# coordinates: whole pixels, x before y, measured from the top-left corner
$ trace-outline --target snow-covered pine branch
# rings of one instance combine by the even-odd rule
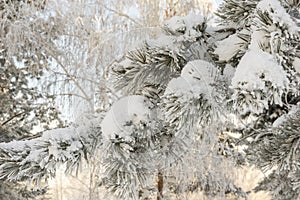
[[[133,94],[144,95],[152,98],[156,98],[162,95],[169,81],[173,78],[179,76],[182,69],[188,61],[198,59],[211,60],[208,50],[210,47],[209,38],[211,38],[211,30],[207,28],[207,22],[205,17],[191,14],[185,17],[174,17],[167,21],[163,27],[163,33],[156,39],[146,41],[141,47],[128,52],[121,62],[115,64],[113,68],[114,76],[114,82],[116,89],[121,90],[127,95]]]
[[[155,170],[157,166],[155,164],[155,153],[159,148],[158,140],[161,133],[162,123],[159,117],[159,112],[157,107],[150,100],[142,96],[135,95],[125,97],[114,103],[113,105],[106,115],[102,122],[103,142],[103,160],[104,168],[103,181],[108,190],[114,193],[118,198],[131,199],[139,199],[139,195],[142,189],[152,186],[151,181],[151,175]]]
[[[255,191],[267,190],[274,199],[299,199],[299,168],[298,164],[299,150],[298,138],[299,134],[298,122],[299,108],[294,109],[299,100],[299,49],[300,30],[299,25],[299,1],[280,0],[242,1],[242,6],[238,5],[241,1],[225,0],[219,11],[224,24],[234,25],[238,29],[235,34],[217,43],[215,53],[221,62],[228,66],[236,67],[231,83],[232,95],[229,100],[233,103],[233,109],[242,117],[251,115],[249,122],[244,124],[241,131],[245,139],[239,141],[247,146],[245,153],[250,162],[263,169],[274,169],[272,173],[266,176]],[[239,11],[249,10],[245,13]],[[226,51],[225,46],[230,48]]]
[[[102,153],[101,164],[103,164],[102,185],[120,199],[140,199],[142,193],[157,193],[157,199],[179,197],[185,193],[203,190],[208,197],[217,196],[224,199],[227,193],[245,197],[246,193],[232,183],[232,170],[239,156],[260,168],[275,167],[275,172],[265,176],[257,190],[269,190],[275,199],[297,199],[299,195],[299,110],[293,111],[293,106],[299,102],[300,90],[299,74],[300,70],[299,35],[299,23],[297,16],[299,1],[277,0],[251,0],[245,1],[225,0],[218,11],[222,25],[215,28],[209,27],[205,17],[193,15],[172,18],[164,24],[162,33],[158,38],[146,41],[143,45],[131,51],[119,62],[112,67],[113,76],[109,76],[117,89],[127,95],[114,103],[103,119],[89,119],[87,124],[45,132],[40,138],[0,144],[0,177],[10,180],[32,179],[38,181],[54,174],[57,164],[66,162],[69,170],[79,165],[81,159],[93,151],[92,147],[98,144]],[[242,137],[238,142],[226,133],[234,130],[241,132]],[[231,126],[226,123],[232,116],[241,120]],[[286,117],[278,118],[284,113],[289,113]],[[242,150],[234,145],[244,145]],[[244,123],[249,115],[250,123]]]
[[[299,28],[294,17],[287,12],[286,3],[277,0],[273,1],[265,0],[260,1],[252,1],[242,2],[249,4],[249,9],[251,7],[251,17],[248,26],[241,26],[237,29],[237,33],[234,34],[225,39],[218,42],[214,51],[221,63],[229,64],[236,68],[231,86],[234,92],[231,98],[233,105],[233,109],[246,116],[250,114],[256,115],[268,112],[268,115],[273,117],[272,120],[276,120],[277,114],[272,115],[273,110],[268,108],[275,108],[279,107],[284,110],[285,105],[292,102],[299,94],[299,77],[297,73],[299,54]],[[236,24],[234,16],[238,16],[238,13],[227,13],[224,11],[225,7],[231,7],[237,4],[237,1],[229,0],[231,1],[225,1],[218,11],[224,14],[223,18]],[[241,9],[241,5],[236,7]]]
[[[174,174],[170,171],[184,170],[185,176],[179,176],[174,179],[183,184],[177,186],[171,181],[166,180],[167,184],[177,188],[178,193],[188,190],[195,190],[199,189],[203,191],[209,196],[217,196],[221,197],[226,193],[231,193],[237,196],[243,197],[247,195],[234,184],[232,179],[227,175],[231,173],[224,169],[232,167],[238,154],[233,149],[227,148],[222,138],[222,129],[225,123],[228,112],[226,106],[227,91],[223,89],[226,77],[221,75],[219,69],[211,63],[203,60],[194,60],[187,63],[183,69],[180,77],[172,79],[169,83],[163,96],[161,105],[164,112],[163,113],[167,131],[166,133],[169,137],[169,143],[165,144],[161,151],[162,163],[170,168],[166,170],[166,173]],[[224,168],[222,169],[218,168],[221,164]],[[188,166],[194,165],[193,170]],[[192,183],[189,181],[193,179]]]
[[[268,110],[270,105],[274,105],[283,106],[284,103],[283,100],[289,89],[289,82],[286,74],[282,66],[278,65],[274,57],[268,53],[264,52],[260,50],[250,50],[243,56],[238,65],[234,76],[232,80],[232,84],[231,88],[235,91],[232,96],[233,105],[233,109],[238,111],[240,114],[245,115],[250,113],[255,114],[260,114]]]
[[[66,168],[68,172],[76,171],[77,172],[80,168],[82,160],[84,159],[88,160],[88,156],[92,155],[96,146],[101,144],[101,131],[100,127],[101,117],[88,117],[82,121],[82,123],[78,126],[49,130],[44,132],[41,137],[33,138],[35,139],[16,141],[12,141],[8,143],[0,143],[0,178],[15,181],[31,180],[35,183],[39,183],[41,180],[46,179],[55,175],[56,170],[59,165],[66,164]]]
[[[218,73],[218,69],[212,64],[206,61],[200,60],[195,60],[188,63],[183,69],[180,77],[173,79],[170,81],[162,98],[163,107],[166,120],[171,131],[176,134],[186,134],[190,132],[194,132],[198,129],[207,126],[219,116],[221,104],[219,106],[217,100],[223,94],[217,93],[216,85]]]
[[[272,169],[272,173],[256,187],[256,191],[266,190],[271,192],[273,197],[280,200],[291,199],[299,199],[300,195],[300,164],[299,162],[300,156],[299,152],[300,148],[300,110],[299,106],[294,106],[289,112],[288,114],[283,115],[274,122],[272,126],[266,129],[260,130],[260,134],[256,137],[254,142],[248,147],[247,152],[249,160],[265,170]]]

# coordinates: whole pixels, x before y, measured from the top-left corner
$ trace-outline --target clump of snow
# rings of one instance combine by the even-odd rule
[[[290,33],[291,37],[293,37],[293,35],[298,35],[298,33],[300,29],[297,25],[292,19],[285,9],[278,0],[263,0],[259,2],[257,6],[258,9],[269,14],[273,22],[277,24],[281,27],[283,27],[287,28],[286,33]]]
[[[147,44],[153,47],[159,47],[163,48],[168,49],[177,53],[181,51],[183,47],[183,42],[195,42],[198,38],[202,37],[204,32],[206,28],[206,19],[200,15],[190,14],[186,16],[175,16],[165,22],[163,27],[164,33],[154,40],[147,40]]]
[[[60,128],[58,129],[49,130],[44,132],[43,133],[42,138],[45,140],[49,141],[53,140],[57,140],[66,141],[71,139],[74,138],[75,134],[75,130],[71,128],[70,129],[64,128]]]
[[[152,104],[146,97],[135,95],[131,96],[128,96],[121,99],[113,104],[111,108],[107,113],[103,120],[101,125],[103,134],[103,139],[108,140],[121,139],[127,142],[134,142],[135,138],[133,137],[133,133],[139,128],[143,129],[144,126],[149,126],[156,118],[156,112]]]
[[[179,36],[177,35],[182,35],[184,34],[186,30],[186,26],[184,18],[185,17],[175,16],[165,22],[164,27],[168,32],[174,35]]]
[[[234,34],[225,39],[216,43],[216,47],[214,53],[218,55],[219,56],[219,60],[222,61],[228,62],[229,61],[237,54],[244,42],[239,36],[238,38],[238,34]]]
[[[288,85],[288,81],[286,73],[283,69],[282,66],[278,65],[275,59],[271,54],[264,52],[260,50],[251,50],[245,54],[242,58],[237,68],[234,76],[232,80],[232,88],[240,88],[248,90],[255,90],[259,89],[263,90],[266,86],[265,83],[270,82],[274,88],[285,89]]]
[[[293,65],[294,68],[296,72],[300,74],[300,59],[296,57],[294,60]]]
[[[188,15],[183,17],[179,16],[175,16],[165,22],[164,27],[165,30],[173,35],[178,36],[182,35],[186,38],[194,38],[202,36],[202,34],[200,28],[206,23],[206,19],[202,16],[200,15],[190,14]]]
[[[268,46],[268,40],[266,38],[266,32],[262,30],[254,30],[252,34],[251,35],[251,41],[249,45],[249,49],[254,50],[262,49],[261,48],[261,46],[266,46],[264,47]],[[255,29],[257,28],[252,27]]]
[[[180,96],[182,101],[184,102],[191,97],[198,98],[200,94],[204,95],[208,99],[210,98],[213,90],[212,84],[215,82],[215,77],[217,73],[217,69],[211,63],[201,60],[196,60],[188,63],[183,69],[180,77],[171,80],[166,88],[165,95],[175,93],[176,96]]]
[[[179,16],[177,16],[173,17],[165,22],[163,28],[167,34],[169,34],[177,37],[177,41],[196,41],[196,39],[202,36],[206,28],[206,22],[207,22],[206,18],[200,15],[196,15],[191,13],[188,15],[183,17]]]
[[[234,76],[232,80],[232,84],[231,88],[234,89],[233,100],[237,103],[234,107],[242,113],[252,112],[258,114],[262,112],[264,108],[268,108],[268,103],[276,104],[281,106],[283,103],[281,99],[284,92],[288,90],[289,84],[286,73],[282,67],[277,63],[275,59],[271,54],[264,52],[260,50],[249,50],[242,58],[237,68]],[[244,96],[243,101],[246,103],[241,106],[241,99],[238,99],[242,96],[240,95]],[[257,105],[253,105],[252,102],[257,103]]]

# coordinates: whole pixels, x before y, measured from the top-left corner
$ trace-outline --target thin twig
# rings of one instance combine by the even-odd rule
[[[107,5],[101,4],[101,6],[110,11],[122,17],[124,17],[137,24],[140,26],[142,26],[142,24],[134,19],[128,15],[119,11],[113,9],[106,6]]]
[[[76,79],[75,79],[73,75],[71,75],[63,63],[58,59],[57,58],[53,52],[49,49],[46,49],[56,61],[58,65],[62,68],[66,75],[66,76],[70,78],[75,85],[82,93],[84,97],[88,102],[90,106],[90,107],[93,111],[93,106],[90,100],[91,100],[91,99],[87,93],[85,91],[80,85]]]
[[[23,114],[25,114],[25,112],[20,112],[22,113],[19,113],[11,117],[7,120],[2,123],[1,122],[1,126],[3,126],[15,118]]]

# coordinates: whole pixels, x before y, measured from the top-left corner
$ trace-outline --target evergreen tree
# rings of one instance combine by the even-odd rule
[[[228,192],[239,198],[246,198],[248,191],[244,191],[235,184],[231,174],[234,166],[251,163],[264,170],[272,170],[254,191],[269,190],[274,199],[299,199],[300,188],[299,165],[299,112],[300,89],[299,18],[299,1],[279,0],[225,0],[217,12],[221,24],[216,27],[209,27],[206,18],[195,15],[189,15],[185,17],[173,17],[164,24],[161,35],[155,39],[146,41],[137,48],[129,52],[118,62],[113,65],[110,76],[112,83],[124,96],[114,103],[108,112],[82,118],[81,123],[67,128],[45,131],[41,137],[30,140],[0,143],[0,178],[15,181],[30,179],[37,183],[54,175],[58,164],[67,163],[68,170],[77,170],[83,158],[88,159],[96,148],[100,148],[103,171],[101,184],[118,199],[142,199],[148,196],[155,196],[159,199],[179,197],[186,192],[203,191],[209,198],[216,197],[225,199]],[[239,118],[241,123],[233,125],[228,118],[233,115]],[[237,132],[242,136],[238,140],[230,136],[229,132]],[[243,145],[246,149],[238,151],[238,145]]]
[[[107,146],[104,161],[106,167],[105,180],[109,180],[109,188],[120,198],[137,199],[144,188],[158,192],[158,199],[163,198],[162,184],[164,184],[166,195],[172,193],[183,193],[188,191],[200,189],[205,191],[208,195],[223,195],[230,192],[240,195],[245,195],[229,179],[227,173],[217,167],[222,163],[225,168],[233,164],[232,159],[225,160],[218,149],[223,145],[218,139],[221,126],[215,126],[215,122],[218,118],[221,107],[222,98],[226,96],[221,87],[223,83],[223,77],[218,77],[218,69],[208,61],[213,62],[212,56],[209,52],[218,33],[207,27],[206,19],[200,16],[190,15],[186,17],[175,17],[166,22],[163,28],[163,33],[158,39],[149,41],[139,49],[129,52],[127,57],[112,68],[116,76],[115,86],[128,94],[141,96],[129,96],[117,102],[108,113],[103,122],[103,134],[110,137],[104,137],[104,142]],[[173,171],[181,169],[186,170],[186,177],[178,176]],[[119,113],[129,113],[123,119],[119,119]],[[157,174],[157,184],[150,175],[149,174]],[[194,164],[199,161],[194,168],[187,167],[187,163]],[[135,109],[130,106],[140,107],[139,111],[130,114]],[[170,183],[169,176],[175,177],[175,181]],[[193,152],[193,148],[197,149],[201,154]],[[138,135],[145,131],[149,134]],[[211,146],[215,147],[210,153]],[[117,128],[104,128],[113,126]],[[143,101],[148,103],[138,103]],[[145,115],[149,117],[143,119]],[[171,190],[176,187],[176,191]]]

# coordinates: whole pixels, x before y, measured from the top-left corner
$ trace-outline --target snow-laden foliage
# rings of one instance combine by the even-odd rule
[[[114,82],[117,89],[122,91],[126,94],[142,94],[149,97],[157,98],[157,95],[161,96],[169,81],[173,78],[179,76],[182,69],[189,60],[194,59],[204,59],[211,60],[207,49],[209,48],[205,41],[209,38],[209,34],[206,29],[207,26],[205,18],[197,15],[189,15],[185,17],[175,17],[166,22],[163,28],[164,32],[156,39],[152,40],[148,40],[145,44],[138,48],[129,52],[127,56],[121,61],[113,66],[113,70],[116,76]]]
[[[133,199],[138,199],[141,188],[149,187],[149,175],[155,168],[155,163],[152,152],[158,149],[157,142],[157,138],[160,133],[161,125],[157,115],[157,111],[154,104],[149,101],[146,97],[134,95],[136,96],[127,96],[114,103],[110,110],[107,113],[102,122],[103,142],[104,153],[102,157],[105,169],[103,180],[106,187],[115,194],[118,198]]]
[[[216,195],[222,197],[226,193],[231,193],[237,196],[242,196],[247,195],[235,185],[234,185],[227,171],[220,168],[220,164],[226,169],[232,168],[234,161],[232,161],[229,154],[234,157],[231,150],[227,149],[225,143],[219,139],[222,137],[220,133],[225,121],[223,117],[226,112],[224,105],[226,97],[226,93],[222,88],[225,77],[221,76],[218,68],[211,63],[203,60],[195,60],[188,63],[183,69],[180,77],[172,79],[169,83],[163,96],[161,105],[163,109],[165,120],[167,124],[167,134],[169,137],[169,142],[163,147],[162,154],[162,166],[169,166],[165,173],[175,176],[175,180],[181,183],[178,187],[173,181],[166,180],[166,184],[169,185],[171,191],[179,194],[187,190],[192,191],[199,189],[205,192],[205,194],[212,197]],[[179,175],[184,170],[184,175],[176,177],[173,172],[178,170]],[[188,166],[194,165],[193,169]],[[228,157],[224,158],[225,153]]]
[[[238,112],[242,114],[246,114],[250,113],[257,114],[263,113],[264,111],[269,109],[269,105],[276,105],[283,106],[284,102],[283,103],[284,96],[289,90],[287,75],[283,69],[282,66],[278,65],[276,61],[273,56],[267,53],[260,50],[251,50],[243,56],[238,65],[232,80],[232,89],[234,90],[234,94],[232,96],[233,105],[233,109],[238,110]]]
[[[145,96],[138,99],[151,101],[153,111],[157,112],[157,118],[147,119],[143,127],[138,119],[144,119],[145,113],[149,116],[150,110],[142,108],[145,105],[138,103],[128,103],[137,98],[136,96],[128,96],[115,103],[107,114],[102,124],[104,134],[109,140],[104,145],[106,150],[105,163],[106,175],[103,180],[110,189],[118,198],[138,198],[138,193],[147,188],[152,188],[151,191],[156,191],[153,180],[149,174],[160,174],[167,185],[168,178],[164,175],[167,171],[179,167],[193,157],[197,157],[197,153],[191,149],[194,144],[196,149],[201,145],[206,162],[200,160],[199,167],[207,165],[210,159],[220,156],[217,162],[221,162],[222,157],[219,153],[217,144],[211,154],[204,150],[218,142],[219,133],[215,131],[206,131],[207,126],[213,124],[219,115],[220,107],[226,95],[222,87],[222,81],[217,78],[219,74],[218,68],[208,61],[212,61],[209,50],[219,34],[224,36],[229,33],[216,32],[212,29],[207,29],[206,20],[200,16],[190,15],[186,17],[175,17],[166,22],[163,27],[164,33],[156,39],[148,40],[145,46],[129,52],[127,56],[120,62],[115,64],[112,70],[116,76],[112,77],[116,84],[116,88],[121,90],[128,94],[137,94]],[[217,174],[223,174],[220,180],[207,170],[195,167],[194,173],[184,179],[185,183],[189,182],[192,177],[197,176],[196,185],[192,187],[196,190],[200,188],[212,195],[221,195],[226,192],[235,192],[228,189],[229,181],[220,181],[229,178],[219,170]],[[200,138],[197,144],[193,143],[195,136]],[[190,187],[182,187],[179,193],[183,192]],[[144,129],[148,131],[147,139],[143,134]],[[141,135],[137,136],[135,130],[139,130]],[[164,114],[159,114],[161,108]],[[159,196],[163,195],[158,189]],[[140,143],[144,148],[139,147]],[[156,125],[151,127],[151,123]],[[170,186],[174,187],[174,182]]]
[[[298,34],[299,28],[295,23],[295,21],[291,19],[293,18],[286,12],[286,10],[283,6],[280,1],[276,0],[275,1],[269,0],[261,0],[257,5],[257,14],[262,14],[259,12],[267,13],[268,16],[273,23],[273,28],[274,26],[279,27],[285,29],[285,31],[283,31],[283,34],[288,34],[292,38],[296,35]],[[268,19],[263,19],[266,20]]]
[[[214,87],[216,82],[217,74],[217,68],[210,63],[202,60],[196,60],[188,63],[183,69],[181,73],[181,76],[170,81],[163,96],[163,105],[165,113],[165,117],[172,132],[179,134],[183,134],[196,131],[200,127],[209,125],[215,116],[216,118],[219,109],[216,100],[216,96],[222,94],[217,94]]]
[[[67,164],[67,170],[71,172],[75,170],[76,171],[80,169],[82,159],[88,159],[88,155],[91,155],[94,150],[95,146],[101,144],[101,133],[100,124],[101,116],[97,117],[88,117],[82,120],[89,120],[84,122],[83,122],[78,126],[67,128],[55,129],[46,131],[39,137],[30,140],[12,141],[8,143],[0,143],[0,178],[15,181],[31,180],[36,183],[40,183],[41,180],[54,176],[57,168],[61,164]]]
[[[299,150],[300,152],[300,110],[299,106],[294,106],[288,114],[283,115],[274,122],[272,127],[267,128],[269,129],[260,130],[260,134],[256,137],[254,142],[248,149],[249,159],[257,165],[264,169],[272,169],[273,171],[256,189],[257,191],[264,190],[270,191],[275,199],[285,200],[290,199],[299,199],[300,195],[300,165],[299,161],[300,157]]]
[[[294,60],[299,58],[299,45],[300,37],[299,33],[300,29],[296,19],[289,12],[290,8],[284,6],[286,2],[264,0],[260,2],[257,6],[257,11],[255,16],[253,29],[252,40],[249,48],[259,48],[272,54],[276,59],[279,64],[283,67],[286,72],[289,79],[290,85],[290,90],[289,95],[295,96],[299,96],[299,76],[295,76]]]
[[[164,24],[162,33],[157,39],[148,40],[142,45],[129,52],[111,68],[112,75],[108,74],[116,89],[127,95],[114,103],[104,117],[82,126],[87,120],[82,120],[77,126],[45,132],[41,137],[34,139],[0,144],[0,173],[3,179],[14,180],[32,179],[39,180],[54,174],[57,163],[66,162],[69,169],[80,164],[80,159],[93,152],[96,145],[102,153],[101,162],[103,169],[101,185],[119,199],[140,199],[144,196],[152,196],[156,193],[157,199],[183,198],[184,194],[201,190],[210,198],[217,197],[225,199],[228,192],[238,197],[246,197],[247,193],[234,184],[232,172],[235,164],[253,164],[262,169],[273,169],[272,173],[266,175],[255,190],[265,190],[270,192],[274,199],[297,199],[299,195],[299,109],[296,104],[299,103],[299,59],[299,25],[296,10],[298,1],[278,0],[249,0],[245,1],[225,0],[218,11],[222,25],[215,28],[208,27],[206,19],[200,16],[192,15],[171,18]],[[232,130],[242,136],[237,139],[233,137]],[[230,123],[231,118],[237,119],[237,123]]]
[[[255,191],[266,190],[270,192],[274,199],[299,199],[299,188],[297,188],[299,170],[298,172],[297,160],[299,156],[297,140],[299,133],[297,126],[298,122],[297,115],[292,110],[293,106],[299,102],[299,77],[298,73],[299,47],[299,25],[297,17],[299,10],[299,1],[280,0],[262,0],[260,1],[242,1],[242,4],[250,3],[248,7],[244,8],[237,5],[240,1],[224,1],[218,12],[221,12],[221,18],[226,20],[220,22],[233,23],[238,27],[237,33],[217,43],[217,47],[215,51],[221,62],[226,63],[226,66],[237,66],[231,82],[231,88],[233,91],[230,101],[236,111],[244,117],[250,115],[250,122],[245,124],[241,130],[244,138],[238,142],[247,146],[246,155],[250,162],[261,168],[266,169],[275,168],[275,170],[262,181]],[[241,13],[235,11],[251,8],[251,12],[244,14],[248,20],[238,20],[242,18]],[[279,117],[286,112],[290,112],[289,117]],[[229,51],[225,51],[224,44],[229,44]],[[240,40],[240,34],[244,34],[245,41]],[[270,127],[275,119],[274,127]],[[237,48],[242,46],[242,51]],[[234,37],[238,40],[233,41]]]
[[[299,76],[295,76],[296,70],[294,65],[297,66],[299,37],[299,28],[294,19],[289,13],[285,3],[280,1],[273,1],[264,0],[260,1],[242,1],[251,7],[251,20],[247,22],[248,26],[243,26],[234,34],[225,39],[218,42],[214,52],[222,63],[228,63],[237,68],[234,76],[232,80],[231,88],[233,89],[233,94],[231,98],[233,105],[233,109],[238,111],[241,115],[268,113],[272,117],[273,108],[277,106],[281,107],[285,104],[291,102],[295,102],[295,96],[299,96]],[[218,11],[225,14],[227,22],[237,23],[234,17],[239,16],[235,13],[224,13],[224,8],[226,7],[230,8],[238,3],[234,1],[225,1]]]

